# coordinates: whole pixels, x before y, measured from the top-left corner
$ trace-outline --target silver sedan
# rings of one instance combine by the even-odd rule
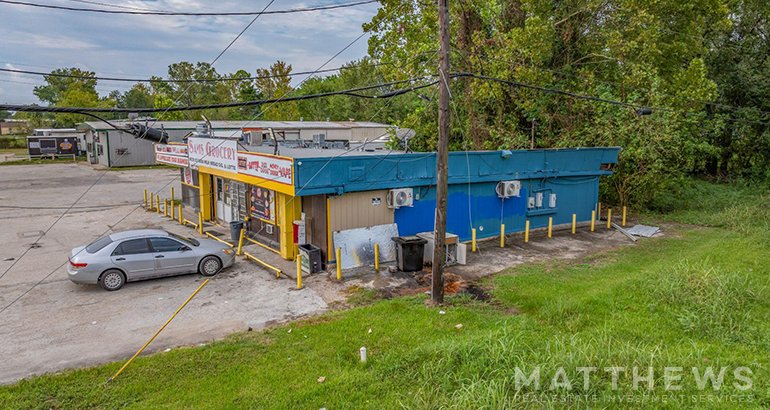
[[[98,284],[108,291],[118,290],[127,282],[200,272],[203,276],[213,276],[222,269],[233,265],[236,253],[229,247],[217,241],[208,239],[198,240],[181,236],[161,230],[146,229],[120,232],[102,238],[86,246],[74,248],[69,255],[68,278],[75,283]]]

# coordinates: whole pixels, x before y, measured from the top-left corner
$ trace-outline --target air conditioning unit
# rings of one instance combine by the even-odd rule
[[[413,188],[402,188],[400,189],[393,189],[388,192],[387,199],[387,204],[389,208],[397,209],[403,207],[409,207],[413,206]]]
[[[496,186],[496,192],[499,198],[520,197],[521,182],[517,180],[512,181],[503,181],[499,182]]]

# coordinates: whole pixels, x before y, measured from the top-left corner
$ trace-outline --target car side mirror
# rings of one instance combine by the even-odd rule
[[[185,251],[189,251],[192,249],[189,247],[185,246],[180,250]]]

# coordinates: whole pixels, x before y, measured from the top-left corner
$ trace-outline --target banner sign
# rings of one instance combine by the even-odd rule
[[[275,212],[274,191],[257,186],[252,185],[250,192],[251,216],[275,223]]]
[[[205,138],[188,138],[189,165],[195,169],[201,166],[233,173],[238,173],[237,144],[237,140],[232,140]]]
[[[177,166],[186,167],[188,166],[188,149],[186,145],[166,144],[155,144],[155,150],[156,162]]]
[[[293,162],[291,159],[278,157],[255,153],[250,153],[238,152],[237,157],[238,173],[241,174],[260,178],[288,185],[292,185],[292,168]]]

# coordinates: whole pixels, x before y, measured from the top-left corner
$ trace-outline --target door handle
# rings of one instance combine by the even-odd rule
[[[164,258],[164,255],[156,255],[155,258]]]
[[[126,260],[125,258],[121,257],[122,258],[117,258],[114,260],[118,261],[122,261]]]

